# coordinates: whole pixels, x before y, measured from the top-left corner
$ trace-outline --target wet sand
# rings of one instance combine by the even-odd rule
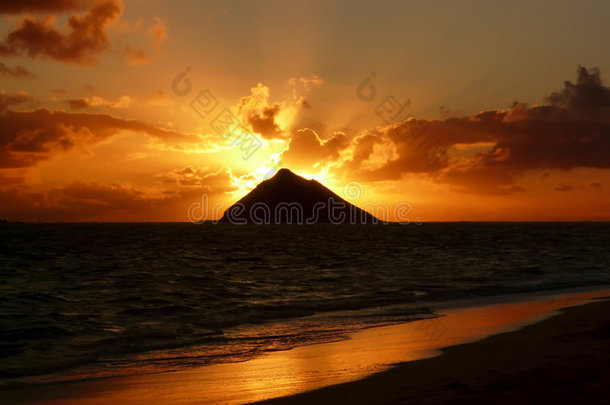
[[[563,309],[560,314],[517,331],[496,335],[478,342],[445,348],[441,356],[402,364],[394,368],[359,381],[328,387],[300,395],[265,401],[264,404],[336,404],[340,403],[359,404],[538,404],[610,404],[609,390],[610,382],[610,301],[605,300],[585,305]]]
[[[28,386],[0,391],[0,403],[32,404],[240,404],[276,398],[269,403],[299,404],[304,403],[475,403],[479,402],[526,403],[548,398],[560,403],[587,395],[590,403],[603,392],[601,387],[610,382],[603,367],[610,359],[610,302],[589,300],[610,295],[608,291],[566,292],[542,296],[518,296],[506,303],[507,297],[441,309],[442,318],[363,330],[343,341],[305,346],[286,351],[267,353],[250,361],[192,368],[179,371],[58,384]],[[557,315],[545,320],[559,309],[574,305]]]

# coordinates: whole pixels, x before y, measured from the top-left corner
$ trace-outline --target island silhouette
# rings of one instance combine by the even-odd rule
[[[259,183],[256,188],[227,209],[224,213],[220,221],[241,224],[251,223],[260,224],[305,224],[326,223],[341,224],[346,223],[353,224],[376,223],[380,222],[377,218],[360,208],[348,202],[314,179],[309,180],[297,175],[286,168],[282,168],[272,177]]]

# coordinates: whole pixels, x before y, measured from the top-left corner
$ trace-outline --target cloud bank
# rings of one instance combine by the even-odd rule
[[[551,169],[568,170],[581,167],[606,169],[610,167],[610,88],[603,85],[599,70],[578,67],[576,83],[565,81],[563,89],[548,96],[545,105],[529,106],[523,103],[515,103],[510,109],[485,111],[469,116],[439,120],[409,119],[403,122],[363,132],[348,142],[335,140],[335,135],[325,141],[312,131],[295,133],[281,160],[294,161],[298,155],[300,165],[315,166],[327,163],[335,172],[366,181],[397,180],[408,174],[424,176],[431,181],[448,185],[455,191],[480,194],[508,194],[524,190],[517,182],[527,171]],[[331,153],[321,152],[328,149]]]

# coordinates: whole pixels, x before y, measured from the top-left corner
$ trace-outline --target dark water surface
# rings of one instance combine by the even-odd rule
[[[365,327],[401,322],[434,315],[430,308],[440,301],[610,283],[610,223],[426,223],[422,225],[302,225],[235,226],[228,224],[0,224],[0,388],[20,382],[47,382],[170,370],[213,363],[246,360],[264,351],[287,349],[298,345],[342,339],[350,332]]]

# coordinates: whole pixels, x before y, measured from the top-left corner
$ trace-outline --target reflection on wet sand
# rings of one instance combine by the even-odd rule
[[[35,397],[47,399],[28,402],[43,404],[103,404],[110,403],[133,404],[152,404],[173,403],[238,404],[294,394],[326,386],[359,379],[388,368],[393,364],[439,355],[441,347],[474,341],[486,336],[516,329],[544,318],[559,308],[583,303],[604,293],[598,291],[556,295],[527,301],[443,309],[441,318],[363,330],[344,341],[298,347],[292,350],[268,353],[249,361],[215,365],[181,371],[59,385],[38,389]],[[21,396],[22,402],[27,402],[27,396]]]

